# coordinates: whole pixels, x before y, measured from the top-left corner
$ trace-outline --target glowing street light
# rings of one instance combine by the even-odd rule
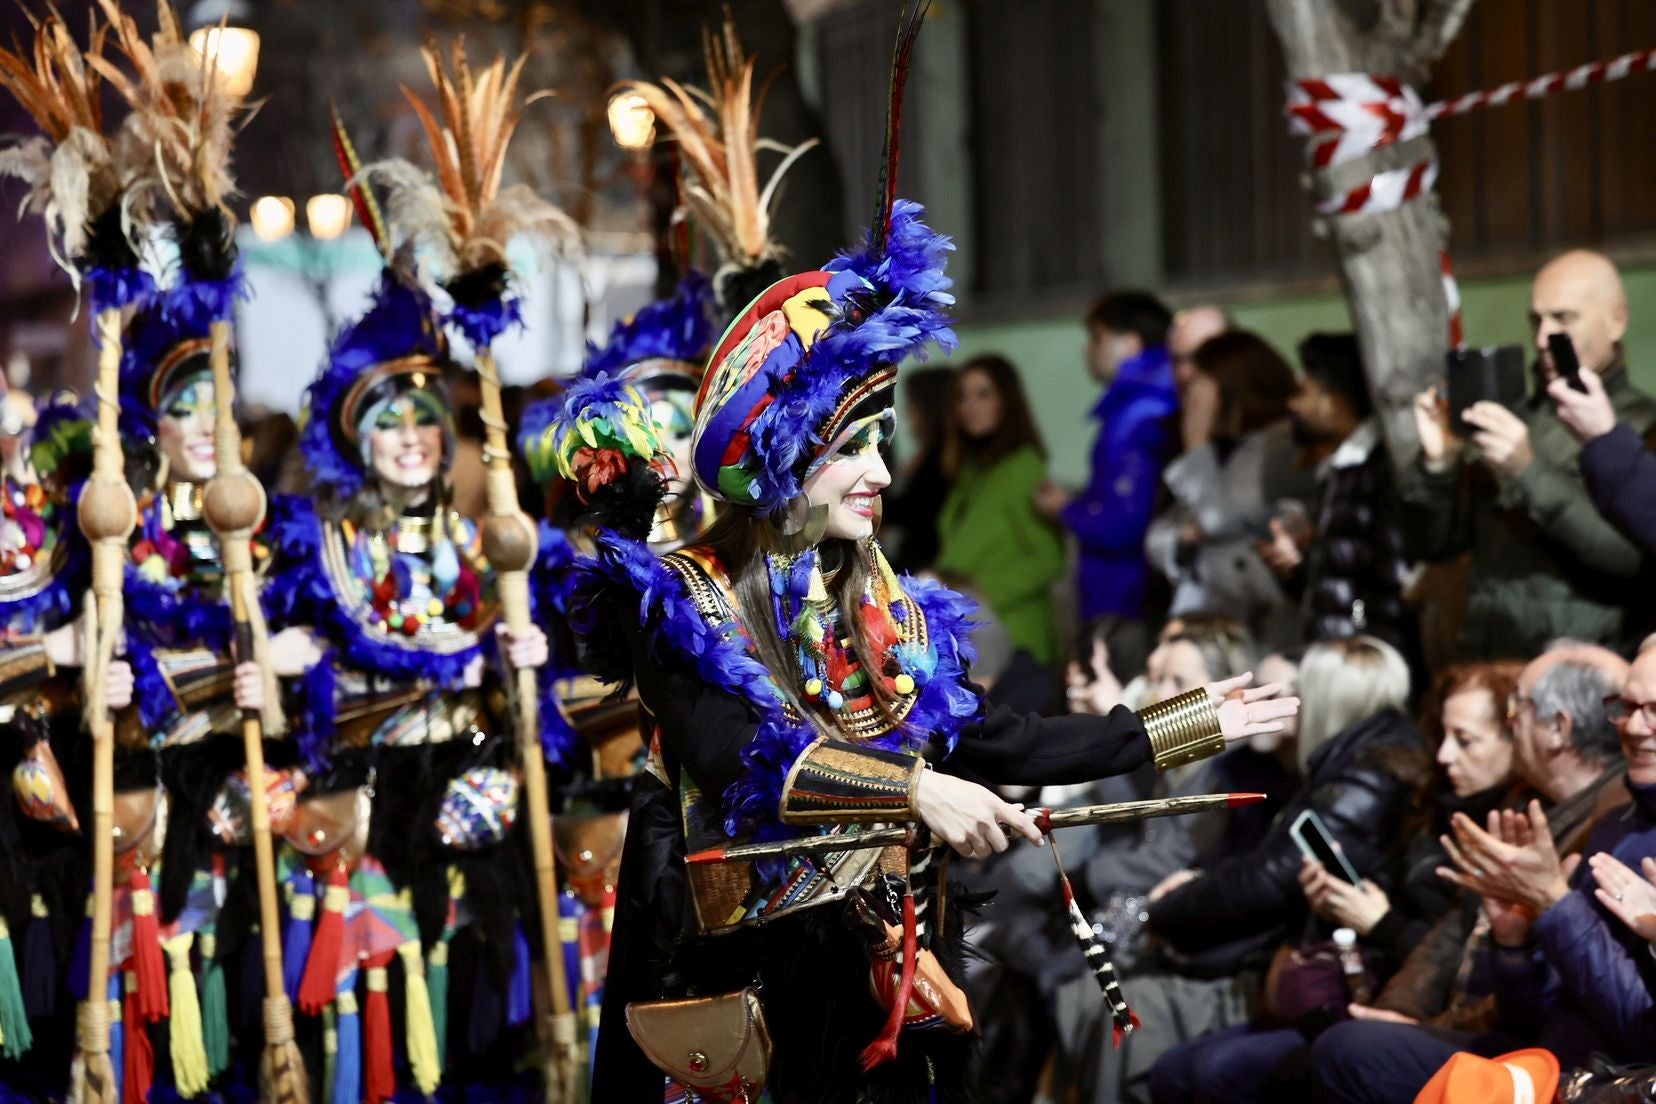
[[[318,240],[327,241],[339,238],[349,228],[351,212],[350,200],[345,196],[338,194],[321,194],[310,197],[306,202],[305,209],[307,225],[311,236]]]
[[[292,198],[268,195],[259,198],[252,204],[250,212],[253,231],[260,240],[269,243],[277,242],[289,236],[295,228],[295,204]]]
[[[636,152],[648,149],[654,140],[655,114],[643,96],[637,93],[628,92],[619,94],[610,99],[607,108],[607,118],[615,142],[623,149]]]
[[[260,37],[258,33],[246,27],[214,25],[197,29],[189,35],[189,46],[222,83],[225,91],[231,96],[244,97],[251,92],[259,59]]]

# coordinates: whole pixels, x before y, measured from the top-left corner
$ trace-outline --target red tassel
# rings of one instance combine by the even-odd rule
[[[392,949],[367,960],[366,1003],[363,1014],[364,1066],[364,1104],[377,1104],[392,1097],[396,1090],[392,1045],[391,1016],[388,997],[388,966],[396,953]]]
[[[123,1104],[146,1104],[154,1078],[154,1053],[143,1011],[142,985],[129,971],[127,975],[123,1018],[125,1022],[122,1091]]]
[[[862,1051],[861,1062],[865,1071],[896,1057],[898,1049],[898,1039],[905,1019],[914,981],[918,951],[916,918],[914,897],[911,890],[903,897],[903,929],[901,974],[888,1019],[880,1034]]]
[[[144,1024],[159,1022],[170,1015],[168,974],[161,944],[155,897],[147,871],[140,867],[133,871],[130,882],[133,919],[132,936],[132,971],[135,976],[137,1010]]]
[[[1115,1023],[1113,1030],[1113,1049],[1118,1049],[1127,1033],[1127,1029],[1119,1023]],[[1131,1029],[1135,1032],[1141,1027],[1140,1020],[1136,1012],[1129,1010],[1129,1017],[1131,1024]]]
[[[348,874],[341,863],[330,874],[323,900],[321,916],[317,921],[297,996],[300,1010],[309,1015],[319,1015],[335,998],[344,939],[345,911],[349,901]]]

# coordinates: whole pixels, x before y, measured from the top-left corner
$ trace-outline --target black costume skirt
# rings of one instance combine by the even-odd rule
[[[845,903],[826,904],[719,937],[686,940],[683,933],[692,930],[683,860],[684,851],[676,796],[653,779],[644,779],[635,798],[622,861],[592,1098],[605,1104],[660,1104],[665,1076],[643,1055],[627,1031],[624,1013],[627,1002],[722,993],[757,985],[774,1045],[767,1091],[776,1104],[967,1104],[971,1098],[963,1080],[973,1038],[945,1032],[904,1032],[896,1059],[864,1072],[860,1052],[880,1033],[887,1016],[871,995],[864,940],[845,919]],[[957,923],[932,947],[952,977],[961,978],[962,945]]]

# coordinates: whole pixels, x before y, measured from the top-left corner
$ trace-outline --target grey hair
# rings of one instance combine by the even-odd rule
[[[1302,699],[1297,757],[1302,774],[1308,772],[1309,760],[1318,747],[1349,727],[1390,708],[1402,709],[1410,694],[1410,676],[1407,663],[1394,647],[1373,636],[1362,635],[1320,642],[1308,648],[1299,673],[1299,692]]]
[[[1566,659],[1551,665],[1537,680],[1531,693],[1536,719],[1541,722],[1561,715],[1569,717],[1571,745],[1584,760],[1596,766],[1607,767],[1619,761],[1622,755],[1619,733],[1604,709],[1604,699],[1620,690],[1613,675],[1600,665]]]

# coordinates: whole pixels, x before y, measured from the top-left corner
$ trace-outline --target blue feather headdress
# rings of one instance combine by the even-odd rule
[[[120,433],[128,448],[139,453],[153,448],[161,405],[175,382],[192,373],[208,371],[208,352],[212,322],[230,317],[235,301],[246,296],[245,285],[239,268],[227,281],[197,281],[186,278],[142,304],[129,323],[124,336],[120,372]]]
[[[357,416],[368,408],[363,400],[376,390],[376,379],[398,377],[410,387],[437,384],[447,351],[430,297],[412,280],[387,267],[367,311],[336,338],[323,369],[306,391],[299,439],[316,488],[338,500],[350,499],[363,487],[365,467],[357,436]]]

